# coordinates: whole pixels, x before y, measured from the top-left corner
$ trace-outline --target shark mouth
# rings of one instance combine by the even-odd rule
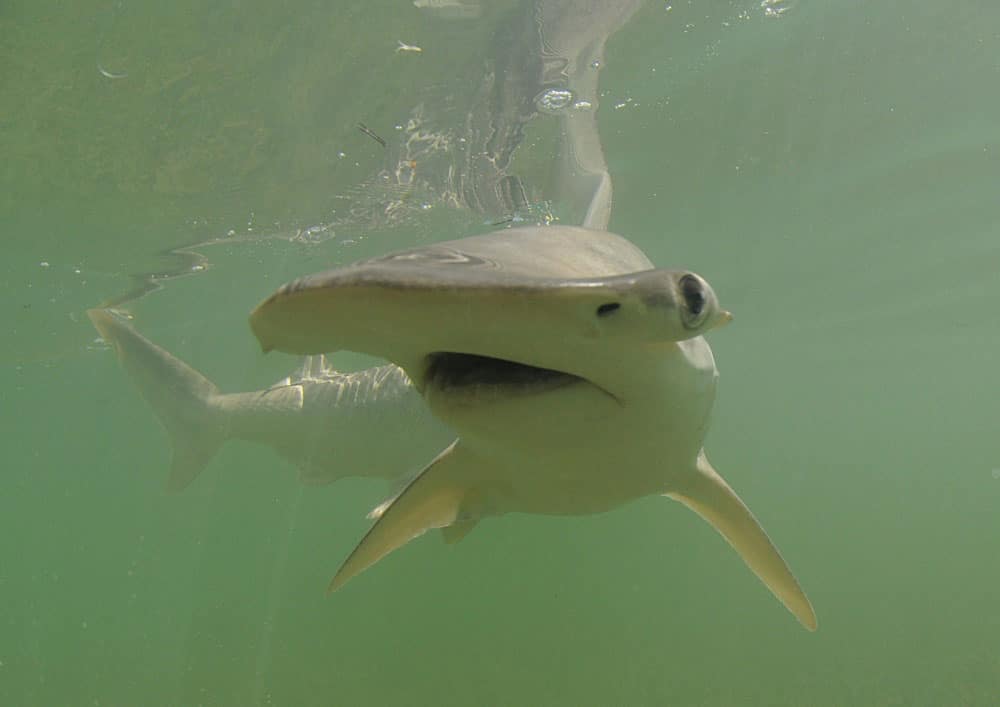
[[[588,381],[572,374],[508,360],[478,355],[449,352],[435,352],[428,355],[425,376],[426,385],[444,392],[460,392],[476,388],[500,388],[512,392],[534,393],[547,391],[576,383]]]

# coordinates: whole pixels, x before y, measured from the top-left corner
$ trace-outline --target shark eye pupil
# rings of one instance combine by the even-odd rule
[[[596,313],[598,317],[603,317],[611,314],[620,308],[620,303],[614,302],[606,303],[601,305],[597,308]]]
[[[693,315],[697,316],[703,311],[706,301],[702,287],[696,278],[687,274],[681,280],[681,290],[687,306],[689,310]]]

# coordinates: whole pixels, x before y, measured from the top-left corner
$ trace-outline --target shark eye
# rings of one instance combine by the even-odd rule
[[[596,311],[596,315],[599,317],[604,317],[611,314],[620,308],[620,303],[616,302],[611,302],[609,303],[605,303],[599,306]]]
[[[706,306],[708,302],[705,285],[700,278],[692,274],[686,274],[680,278],[678,285],[685,304],[682,313],[682,319],[685,326],[690,329],[696,328],[702,324],[708,313]]]

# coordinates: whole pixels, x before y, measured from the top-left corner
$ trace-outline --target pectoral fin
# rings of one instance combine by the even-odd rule
[[[707,521],[733,546],[749,567],[807,630],[814,631],[817,627],[817,619],[811,604],[782,557],[752,513],[722,477],[712,468],[703,452],[698,459],[698,473],[680,488],[666,495],[684,504]]]
[[[457,523],[456,540],[470,530],[475,519],[465,517],[466,510],[474,501],[477,494],[463,479],[469,477],[468,470],[470,463],[465,452],[457,440],[436,458],[395,497],[377,507],[370,515],[376,522],[340,568],[329,586],[329,591],[335,591],[353,577],[374,564],[386,555],[432,528],[447,528]]]
[[[478,522],[478,519],[469,519],[467,520],[461,520],[457,521],[451,525],[441,528],[442,537],[444,542],[449,545],[455,544],[462,540],[475,526]]]

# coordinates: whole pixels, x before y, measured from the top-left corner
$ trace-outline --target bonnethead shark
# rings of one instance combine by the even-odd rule
[[[682,502],[716,528],[771,591],[808,630],[817,628],[816,615],[803,590],[753,514],[711,465],[703,447],[719,374],[704,333],[731,320],[705,279],[689,271],[657,269],[633,243],[606,231],[566,226],[511,229],[397,252],[286,283],[252,312],[250,324],[263,349],[310,355],[348,350],[382,357],[401,367],[434,414],[459,435],[398,493],[373,511],[375,523],[332,580],[332,591],[394,550],[432,528],[443,528],[447,541],[459,540],[484,518],[513,512],[580,516],[607,511],[644,496],[662,494]]]
[[[606,232],[613,193],[595,121],[597,79],[607,38],[641,5],[640,1],[539,0],[516,32],[528,45],[509,54],[533,59],[498,62],[492,91],[468,116],[474,129],[467,144],[486,143],[485,164],[470,160],[459,200],[474,211],[515,213],[523,201],[506,171],[527,117],[538,110],[558,114],[562,128],[557,190],[584,226],[516,229],[398,253],[292,283],[257,309],[251,322],[264,347],[310,354],[301,368],[269,389],[225,395],[200,373],[140,335],[126,320],[106,310],[91,310],[90,317],[171,435],[175,447],[168,488],[176,490],[189,484],[226,439],[240,438],[267,444],[297,466],[304,483],[325,483],[353,475],[411,481],[372,513],[377,522],[332,581],[332,589],[431,527],[441,527],[445,541],[458,541],[484,517],[510,512],[576,515],[601,512],[648,494],[664,494],[680,501],[710,522],[806,628],[816,629],[815,613],[791,572],[750,511],[710,465],[702,447],[718,374],[704,332],[729,320],[706,281],[691,272],[658,270],[627,240]],[[398,363],[346,374],[333,370],[321,354],[342,348],[372,353]],[[360,433],[376,425],[395,443],[371,446]],[[414,477],[413,460],[435,459]],[[343,464],[344,457],[365,459],[364,469]]]

